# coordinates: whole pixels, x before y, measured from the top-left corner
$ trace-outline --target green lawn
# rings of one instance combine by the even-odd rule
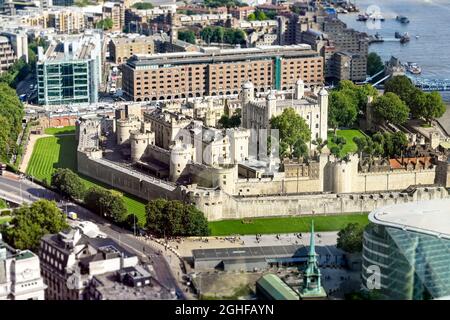
[[[62,136],[56,136],[41,138],[37,140],[29,163],[26,172],[27,173],[40,180],[46,180],[50,182],[52,173],[58,168],[68,168],[76,172],[76,148],[77,144],[75,139],[75,135],[67,135]],[[124,198],[125,204],[129,213],[134,213],[141,221],[145,221],[145,201],[128,194],[124,194]],[[84,175],[80,175],[80,176],[88,187],[96,185],[109,189],[109,186]]]
[[[50,183],[51,176],[55,169],[60,168],[65,168],[76,169],[76,143],[75,136],[54,136],[37,139],[32,155],[27,167],[26,173],[40,180],[46,180]]]
[[[243,235],[248,234],[255,234],[259,233],[264,234],[307,232],[310,230],[310,225],[312,218],[314,221],[315,230],[320,232],[329,231],[337,231],[344,227],[349,223],[359,223],[364,225],[368,225],[368,217],[366,213],[363,214],[357,213],[356,214],[336,215],[321,215],[317,216],[289,217],[265,218],[260,218],[248,219],[251,223],[244,223],[243,220],[227,220],[211,222],[209,224],[212,236],[223,236],[235,234]]]
[[[64,134],[75,134],[75,126],[64,126],[66,127],[56,128],[49,128],[45,129],[45,134],[53,135]]]
[[[366,136],[360,130],[350,129],[345,129],[343,130],[337,130],[337,136],[343,137],[346,141],[346,143],[343,147],[342,151],[341,152],[341,158],[349,153],[352,153],[357,151],[357,145],[353,142],[353,138],[356,137],[361,137]],[[336,145],[332,142],[332,139],[334,135],[334,131],[330,131],[329,130],[327,139],[328,143],[327,145],[330,150],[331,148]]]

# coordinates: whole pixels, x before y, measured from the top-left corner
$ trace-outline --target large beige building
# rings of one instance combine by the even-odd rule
[[[317,86],[323,84],[323,59],[307,45],[295,45],[291,46],[274,46],[240,49],[202,48],[200,52],[189,52],[158,54],[143,56],[133,56],[123,67],[123,89],[125,94],[134,101],[140,101],[180,99],[188,97],[217,96],[238,94],[243,83],[251,80],[257,92],[265,92],[271,89],[285,90],[293,89],[297,79],[303,79],[307,86]]]
[[[153,37],[140,36],[135,38],[125,37],[117,37],[110,40],[109,47],[110,57],[113,62],[119,64],[124,63],[130,58],[134,55],[149,55],[154,53],[155,49]]]

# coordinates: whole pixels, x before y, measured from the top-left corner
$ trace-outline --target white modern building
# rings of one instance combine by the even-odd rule
[[[388,206],[377,209],[370,213],[369,218],[371,223],[364,232],[362,259],[362,281],[366,289],[375,289],[386,299],[407,300],[440,299],[450,296],[450,199],[414,202]]]
[[[29,250],[16,250],[4,242],[0,233],[0,300],[44,300],[44,297],[46,286],[41,276],[40,267],[40,262],[38,256]]]

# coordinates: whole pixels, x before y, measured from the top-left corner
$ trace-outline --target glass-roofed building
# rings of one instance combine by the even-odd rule
[[[383,298],[401,300],[441,299],[450,296],[450,199],[444,199],[387,206],[377,209],[370,213],[369,217],[370,223],[364,233],[362,260],[362,282],[366,289],[378,289]]]
[[[64,105],[86,103],[94,103],[98,101],[98,95],[99,85],[101,81],[101,35],[96,33],[80,35],[51,41],[49,46],[44,55],[42,46],[38,48],[38,61],[36,65],[38,103],[41,105]]]

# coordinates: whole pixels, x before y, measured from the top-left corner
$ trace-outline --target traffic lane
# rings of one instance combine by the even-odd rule
[[[120,244],[125,246],[142,255],[151,256],[151,258],[157,279],[169,289],[175,289],[182,293],[174,276],[166,260],[163,255],[158,255],[158,250],[150,245],[135,238],[130,232],[119,227],[111,224],[105,219],[93,213],[85,208],[70,202],[59,202],[62,198],[53,192],[40,186],[25,180],[12,180],[4,177],[0,177],[0,189],[13,193],[20,194],[20,185],[22,185],[22,195],[26,198],[29,193],[30,199],[34,201],[44,198],[50,199],[58,201],[59,207],[64,210],[76,212],[82,220],[88,220],[99,225],[99,229]]]

